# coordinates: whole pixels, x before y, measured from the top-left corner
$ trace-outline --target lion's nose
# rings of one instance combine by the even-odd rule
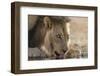
[[[56,56],[60,56],[60,54],[59,53],[55,51]]]
[[[63,51],[64,54],[67,50],[68,49],[66,49],[61,50]]]

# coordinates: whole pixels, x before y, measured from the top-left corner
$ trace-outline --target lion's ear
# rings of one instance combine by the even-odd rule
[[[49,17],[44,17],[44,21],[45,27],[49,28],[50,30],[52,26],[51,24],[51,21]]]

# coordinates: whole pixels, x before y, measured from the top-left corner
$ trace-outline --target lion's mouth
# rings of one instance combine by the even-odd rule
[[[64,54],[59,54],[59,53],[55,51],[56,57],[56,59],[63,59],[64,58]]]

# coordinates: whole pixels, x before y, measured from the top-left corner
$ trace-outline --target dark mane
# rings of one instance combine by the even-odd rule
[[[29,40],[28,45],[30,47],[35,47],[39,46],[39,43],[40,45],[43,41],[43,39],[45,34],[46,33],[42,32],[44,30],[45,32],[44,28],[43,17],[41,16],[40,15],[37,19],[36,23],[35,24],[34,29],[33,27],[30,31],[29,29],[28,36],[28,42]],[[44,35],[42,34],[44,33]]]
[[[68,17],[60,16],[49,16],[49,17],[51,20],[51,22],[61,24],[67,22],[71,21],[70,20]]]

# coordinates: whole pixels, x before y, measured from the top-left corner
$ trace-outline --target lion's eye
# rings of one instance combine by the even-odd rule
[[[56,37],[62,39],[63,35],[62,37],[62,34],[57,34]]]

